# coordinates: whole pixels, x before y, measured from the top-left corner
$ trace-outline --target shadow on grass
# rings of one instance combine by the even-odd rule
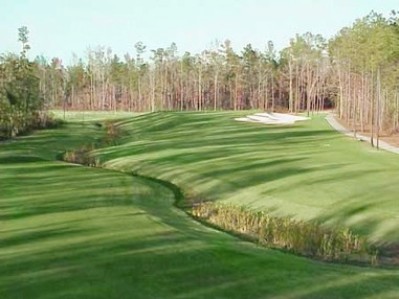
[[[64,166],[59,169],[59,177],[41,167],[41,178],[47,177],[55,183],[48,189],[36,185],[29,188],[41,190],[41,195],[45,200],[40,204],[54,206],[51,214],[41,213],[39,209],[33,217],[11,220],[5,227],[9,234],[1,241],[0,254],[1,267],[0,276],[0,293],[2,298],[150,298],[256,298],[273,297],[280,298],[361,298],[398,291],[398,277],[395,272],[325,264],[271,250],[263,249],[230,236],[202,226],[192,221],[181,211],[171,206],[176,196],[182,196],[179,190],[170,191],[169,184],[144,178],[132,178],[115,172]],[[118,186],[119,193],[101,197],[89,195],[94,187],[99,188],[99,194],[105,192],[107,184]],[[66,206],[75,205],[75,198],[82,204],[82,210],[65,210]],[[107,177],[95,184],[81,184],[85,175],[89,181]],[[23,193],[9,200],[22,203]],[[59,194],[64,189],[77,192]],[[104,204],[98,205],[98,200],[108,203],[108,207]],[[49,190],[57,188],[58,194]],[[25,182],[20,182],[25,185],[34,184]],[[36,177],[39,171],[31,175]]]
[[[259,247],[193,222],[185,213],[173,207],[176,196],[180,197],[179,190],[171,190],[169,184],[100,169],[90,169],[47,161],[34,161],[26,163],[0,164],[0,214],[11,216],[1,220],[0,275],[0,299],[27,298],[83,298],[88,299],[139,298],[344,298],[395,297],[399,291],[399,272],[395,271],[326,264]],[[67,131],[51,134],[52,141],[48,145],[46,136],[25,140],[22,146],[17,141],[2,152],[3,158],[17,150],[23,153],[29,150],[48,160],[52,160],[56,152],[64,147],[86,143],[88,130],[72,131],[69,138]],[[269,161],[261,161],[259,169],[277,167],[302,161],[285,161],[280,157],[280,163],[260,166]]]
[[[0,157],[0,164],[8,164],[25,163],[38,162],[45,161],[45,159],[33,156],[21,156],[15,155],[17,156],[12,156]]]
[[[97,155],[107,167],[137,173],[170,181],[179,186],[186,192],[200,198],[238,202],[243,204],[254,203],[257,208],[274,209],[276,204],[283,204],[285,211],[280,208],[279,213],[296,216],[307,219],[314,218],[328,222],[332,217],[343,224],[346,217],[350,217],[357,229],[368,235],[374,234],[378,228],[373,219],[381,220],[384,224],[395,220],[399,210],[393,195],[399,192],[398,187],[390,188],[390,192],[385,192],[385,182],[389,181],[392,186],[396,186],[393,173],[399,168],[399,163],[384,154],[376,156],[370,148],[347,139],[331,129],[320,116],[311,121],[287,126],[266,126],[258,124],[234,122],[234,117],[245,115],[247,112],[227,113],[179,113],[155,113],[120,122],[119,125],[127,134],[121,141],[120,145],[97,151]],[[371,206],[373,215],[369,215],[370,224],[365,217],[362,221],[356,221],[356,217],[362,214],[360,210],[350,215],[345,212],[341,200],[353,200],[353,205],[362,204],[363,199],[369,192],[375,198],[384,197],[379,201],[387,204],[379,205],[387,219],[380,219],[378,208]],[[379,234],[380,239],[399,241],[399,235],[387,230],[386,234]],[[331,216],[325,217],[328,211]]]

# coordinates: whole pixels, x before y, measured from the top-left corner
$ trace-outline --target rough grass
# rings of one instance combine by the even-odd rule
[[[338,228],[328,229],[315,222],[295,220],[289,217],[276,217],[264,212],[256,212],[245,209],[246,208],[210,202],[193,205],[190,211],[194,218],[232,233],[237,234],[243,237],[268,247],[280,249],[293,253],[326,261],[369,264],[376,265],[378,261],[378,252],[375,248],[368,246],[365,240],[347,229]]]
[[[71,123],[65,127],[42,132],[0,145],[0,298],[108,298],[317,298],[396,298],[399,291],[399,270],[363,268],[322,263],[263,248],[200,225],[172,205],[174,198],[173,191],[158,183],[116,172],[95,168],[87,168],[55,161],[56,157],[63,151],[79,147],[88,142],[93,143],[102,136],[103,129],[91,124]]]

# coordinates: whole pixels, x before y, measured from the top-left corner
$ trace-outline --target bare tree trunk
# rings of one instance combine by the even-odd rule
[[[340,107],[338,108],[339,114],[339,118],[343,119],[344,109],[343,99],[344,97],[343,86],[343,82],[341,69],[339,65],[338,68],[338,72],[339,90],[339,102],[338,106]]]
[[[101,110],[103,110],[105,109],[106,95],[106,89],[105,76],[103,68],[101,71],[101,103]]]
[[[274,94],[274,77],[272,72],[271,77],[271,112],[274,112],[275,97]]]
[[[396,100],[396,107],[394,117],[395,118],[393,131],[396,132],[398,128],[399,124],[399,92],[397,92],[395,93],[396,97],[395,96]]]
[[[289,112],[292,113],[293,111],[293,81],[292,66],[291,55],[288,63],[289,69]]]
[[[371,84],[372,88],[371,89],[371,144],[373,148],[374,146],[374,135],[375,127],[374,129],[375,123],[375,91],[373,85],[374,87],[374,73],[372,73]]]
[[[265,95],[264,110],[267,111],[268,111],[269,101],[269,95],[268,80],[268,76],[266,76],[266,91]]]
[[[180,64],[180,109],[182,112],[183,108],[184,94],[183,74],[183,61],[181,61]]]
[[[218,73],[216,73],[214,79],[214,111],[218,110],[217,109],[218,97]]]
[[[306,97],[307,109],[307,114],[308,118],[310,116],[311,100],[311,95],[310,84],[311,86],[310,77],[310,67],[308,63],[306,70],[307,76],[307,92]]]
[[[361,129],[360,127],[361,132],[364,132],[364,114],[365,96],[365,77],[364,72],[362,72],[361,81],[360,95],[358,96],[360,96],[359,101],[360,99],[360,123]]]
[[[376,135],[377,149],[379,149],[380,127],[381,123],[381,103],[382,97],[381,90],[381,86],[380,69],[378,69],[377,74],[377,111],[376,130]]]
[[[357,102],[357,98],[356,89],[354,85],[353,92],[353,125],[354,136],[356,139],[357,135],[357,106],[358,108]]]
[[[141,83],[141,78],[140,73],[139,71],[138,78],[138,103],[140,106],[142,102],[142,98]]]
[[[295,88],[295,95],[293,101],[294,99],[294,113],[298,113],[297,112],[300,108],[301,95],[300,86],[300,81],[299,68],[297,63],[295,66],[295,79],[296,77],[295,83],[296,81]]]
[[[200,112],[202,109],[202,70],[199,71],[198,84],[198,103],[197,108]]]
[[[151,94],[151,112],[155,112],[155,71],[151,74],[150,73],[150,78]]]

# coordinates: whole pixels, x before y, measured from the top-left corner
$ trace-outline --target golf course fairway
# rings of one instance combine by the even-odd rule
[[[328,225],[346,225],[376,242],[396,244],[399,240],[397,227],[399,210],[395,196],[399,190],[395,175],[399,167],[398,156],[372,149],[368,145],[351,140],[333,131],[320,115],[309,121],[288,126],[269,126],[233,121],[245,113],[153,113],[120,120],[115,124],[122,132],[115,145],[97,149],[93,152],[104,168],[93,168],[57,161],[62,152],[96,142],[104,136],[104,127],[95,122],[72,120],[56,129],[44,130],[0,144],[0,298],[230,298],[397,298],[399,293],[399,270],[325,263],[262,247],[200,224],[174,205],[176,198],[173,190],[149,177],[173,183],[188,196],[270,211],[279,215],[291,215],[300,219],[316,219]]]

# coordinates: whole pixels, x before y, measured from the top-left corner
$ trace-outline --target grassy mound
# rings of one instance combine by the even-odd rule
[[[350,139],[332,130],[322,116],[317,116],[311,121],[300,122],[294,125],[270,126],[259,124],[237,122],[233,119],[246,114],[226,112],[222,113],[157,113],[138,117],[120,122],[119,127],[128,133],[118,146],[108,148],[98,151],[98,155],[108,168],[130,171],[170,181],[181,187],[187,194],[196,200],[212,200],[234,205],[243,205],[251,209],[266,210],[280,216],[291,216],[303,220],[314,220],[328,225],[348,227],[378,243],[399,243],[399,230],[397,230],[399,210],[397,199],[399,187],[396,181],[396,175],[399,169],[399,157],[393,154],[373,149],[368,145]]]

